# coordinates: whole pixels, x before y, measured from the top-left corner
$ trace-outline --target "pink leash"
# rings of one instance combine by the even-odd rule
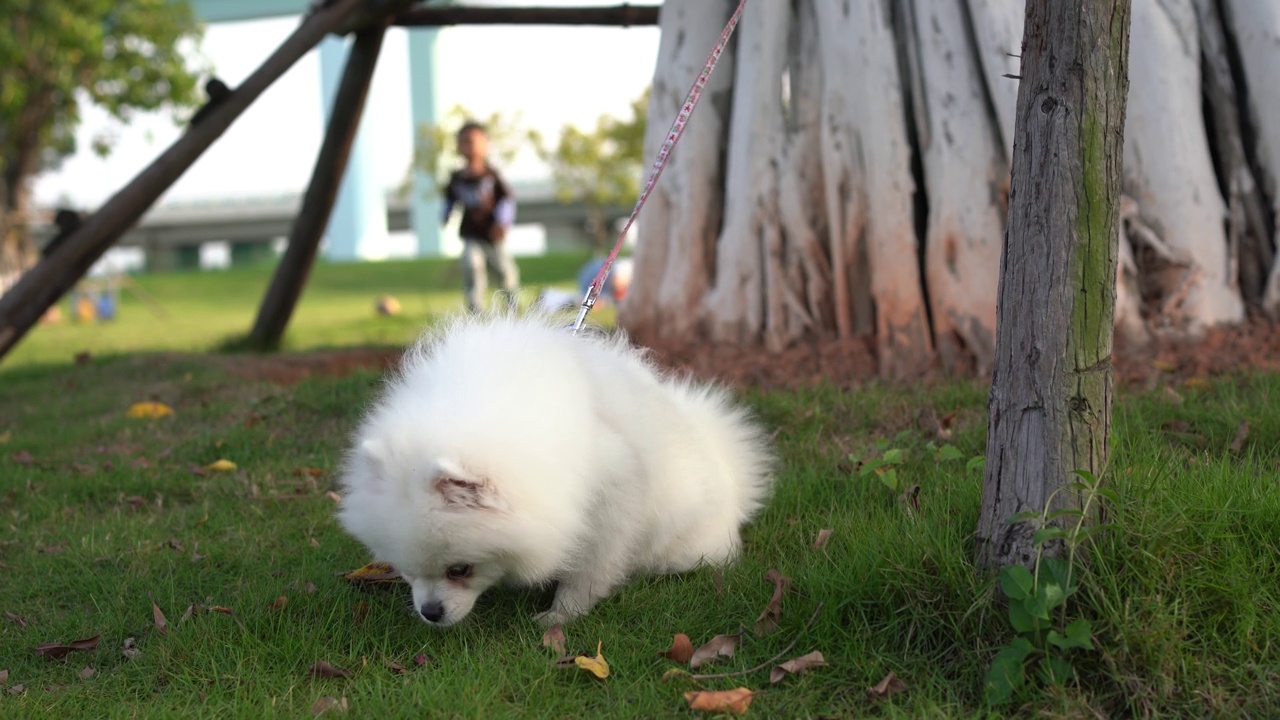
[[[662,147],[638,200],[615,245],[588,288],[573,327],[574,335],[579,331],[602,290],[610,270],[624,243],[627,234],[663,170],[671,152],[679,140],[708,80],[741,16],[746,0],[740,0],[739,4],[721,33],[701,72],[691,87]]]

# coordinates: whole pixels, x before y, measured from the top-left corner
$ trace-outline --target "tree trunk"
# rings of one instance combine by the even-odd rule
[[[1248,129],[1240,111],[1241,106],[1232,71],[1228,37],[1222,21],[1222,5],[1214,0],[1194,0],[1201,46],[1204,104],[1210,132],[1209,139],[1222,179],[1220,190],[1224,193],[1228,209],[1227,228],[1228,245],[1237,264],[1241,295],[1246,304],[1260,306],[1273,254],[1268,211],[1262,189],[1256,181],[1244,140]]]
[[[1102,476],[1108,459],[1112,395],[1111,355],[1118,245],[1122,147],[1125,127],[1130,0],[1028,0],[1017,111],[1009,221],[1005,235],[998,305],[996,364],[989,404],[987,460],[977,540],[979,566],[1029,565],[1034,559],[1033,526],[1010,520],[1022,511],[1081,506],[1078,494],[1064,490],[1076,469]]]
[[[638,237],[633,284],[619,312],[619,321],[638,339],[649,342],[661,337],[689,337],[700,325],[699,305],[710,286],[724,195],[722,158],[732,96],[731,92],[735,61],[732,42],[703,90],[702,99],[658,183],[651,194],[638,224]],[[644,153],[647,158],[656,158],[668,134],[668,122],[676,116],[693,80],[698,75],[715,40],[735,8],[728,0],[665,3],[660,16],[661,36],[657,66],[650,97]]]
[[[1243,306],[1234,274],[1225,231],[1225,205],[1216,183],[1201,108],[1200,52],[1195,13],[1190,0],[1147,0],[1133,5],[1133,45],[1139,49],[1133,56],[1124,160],[1125,190],[1138,204],[1138,217],[1161,239],[1173,261],[1147,270],[1157,291],[1152,316],[1158,330],[1169,329],[1194,335],[1211,325],[1236,322],[1243,318]]]
[[[1240,59],[1241,71],[1247,87],[1248,105],[1245,109],[1249,129],[1254,138],[1254,146],[1246,148],[1254,162],[1255,174],[1262,185],[1264,196],[1270,198],[1273,260],[1263,298],[1263,308],[1274,317],[1280,320],[1280,252],[1274,252],[1280,245],[1280,120],[1280,30],[1280,6],[1273,2],[1258,2],[1254,0],[1226,0],[1223,4],[1229,29],[1234,35]]]
[[[620,311],[619,322],[645,342],[688,344],[712,340],[777,348],[822,337],[864,337],[874,343],[882,376],[913,377],[932,363],[984,373],[994,362],[996,242],[1005,224],[1026,0],[793,0],[752,4],[712,82],[715,92],[701,105],[641,219],[634,290]],[[1280,156],[1280,45],[1280,3],[1248,0],[1145,0],[1134,7],[1133,74],[1124,147],[1126,199],[1117,250],[1116,326],[1130,343],[1158,336],[1195,336],[1206,327],[1243,320],[1246,301],[1280,315],[1280,253],[1276,253]],[[666,0],[647,151],[655,157],[666,126],[733,6],[729,0]]]
[[[925,189],[929,202],[924,266],[937,350],[945,368],[955,368],[972,356],[978,375],[989,376],[994,355],[996,296],[999,275],[1000,239],[1005,221],[998,198],[1007,191],[1008,164],[992,99],[986,91],[979,58],[968,41],[968,19],[962,3],[912,0],[909,9],[918,58],[915,76],[919,144],[923,154]],[[1012,86],[1013,80],[1003,78],[1003,83]]]
[[[838,336],[874,334],[881,376],[900,378],[915,377],[929,364],[932,347],[918,262],[919,249],[914,222],[913,194],[916,189],[910,168],[911,158],[902,81],[888,3],[883,0],[841,4],[815,1],[820,57],[824,82],[820,132],[830,257],[833,268],[836,327]],[[840,71],[850,67],[863,68],[854,74]]]

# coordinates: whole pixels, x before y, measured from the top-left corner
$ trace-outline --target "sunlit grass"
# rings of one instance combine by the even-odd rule
[[[808,390],[747,397],[777,434],[782,463],[776,495],[747,536],[745,557],[730,570],[637,581],[566,630],[569,651],[594,653],[598,640],[613,670],[607,681],[553,666],[532,617],[549,599],[539,592],[495,591],[460,627],[436,632],[408,614],[404,586],[357,588],[335,575],[368,559],[333,521],[332,476],[348,433],[379,380],[372,371],[279,387],[237,374],[224,356],[159,356],[104,358],[85,365],[12,367],[0,385],[0,608],[26,623],[0,618],[1,717],[306,717],[321,697],[345,698],[355,717],[685,717],[686,681],[661,679],[674,664],[658,655],[680,631],[699,644],[718,634],[748,629],[737,655],[708,670],[739,671],[763,663],[799,636],[791,656],[820,650],[829,666],[770,687],[767,671],[703,683],[710,690],[745,686],[758,690],[748,714],[757,717],[1075,717],[1082,716],[1275,717],[1280,706],[1280,482],[1280,380],[1254,375],[1166,393],[1122,394],[1116,409],[1114,468],[1106,479],[1122,498],[1107,514],[1114,526],[1086,551],[1084,588],[1067,612],[1092,620],[1098,649],[1076,655],[1079,680],[1059,692],[1032,685],[1011,706],[994,711],[982,706],[982,678],[995,650],[1011,638],[988,578],[974,571],[972,560],[981,475],[961,461],[939,461],[928,444],[952,443],[966,459],[983,452],[985,390],[968,382],[916,389]],[[848,461],[875,455],[878,446],[904,449],[903,482],[920,486],[918,509]],[[778,631],[760,638],[750,632],[772,589],[763,576],[772,567],[793,578]],[[100,635],[98,648],[53,663],[35,655],[37,644]],[[124,409],[142,398],[166,402],[176,414],[157,420],[128,420]],[[868,700],[865,690],[891,671],[903,679],[908,691],[887,701]],[[319,659],[353,672],[350,679],[315,679],[307,671]],[[958,412],[953,435],[939,439],[932,417]],[[239,464],[234,474],[208,474],[200,468],[221,457]],[[1251,433],[1238,452],[1229,449],[1241,420],[1249,420]],[[835,530],[824,549],[810,549],[819,529]],[[152,602],[168,617],[167,634],[154,625]],[[120,650],[133,637],[141,654],[130,661]]]

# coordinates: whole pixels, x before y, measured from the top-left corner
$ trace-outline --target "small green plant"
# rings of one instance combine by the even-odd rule
[[[1053,494],[1046,502],[1043,510],[1017,514],[1010,522],[1030,521],[1038,525],[1032,539],[1037,553],[1033,572],[1020,565],[1005,567],[999,572],[999,585],[1008,602],[1008,619],[1017,637],[997,653],[985,678],[984,697],[990,705],[1006,703],[1025,683],[1028,666],[1037,666],[1042,681],[1049,685],[1062,686],[1076,674],[1069,655],[1073,650],[1087,650],[1093,647],[1092,625],[1087,619],[1078,618],[1067,622],[1066,602],[1079,588],[1079,575],[1075,571],[1076,551],[1083,542],[1106,526],[1099,524],[1085,526],[1091,508],[1100,497],[1114,503],[1118,499],[1113,489],[1100,487],[1100,480],[1090,472],[1073,471],[1081,479],[1059,489],[1081,492],[1084,497],[1083,507],[1050,510]],[[1052,543],[1065,550],[1065,558],[1045,552]],[[1060,518],[1068,518],[1069,527],[1064,528],[1055,523]]]
[[[863,462],[859,470],[859,477],[866,478],[874,474],[890,491],[897,492],[901,490],[897,469],[906,461],[906,451],[900,448],[889,448],[884,450],[879,457],[870,458]]]

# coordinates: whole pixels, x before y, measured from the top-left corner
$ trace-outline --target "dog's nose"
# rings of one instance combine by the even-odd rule
[[[444,617],[444,609],[442,603],[438,601],[428,601],[419,608],[419,612],[424,619],[429,622],[438,622]]]

